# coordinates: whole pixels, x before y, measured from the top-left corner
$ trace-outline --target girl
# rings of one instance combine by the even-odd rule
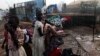
[[[6,23],[6,29],[8,33],[8,44],[9,56],[26,56],[26,54],[24,48],[21,46],[23,42],[23,34],[21,30],[18,26],[19,25],[19,21],[17,17],[15,16],[10,15],[9,18],[8,23]]]
[[[37,21],[35,23],[34,29],[34,33],[32,38],[33,48],[32,47],[33,51],[33,56],[43,56],[44,48],[44,44],[43,31],[43,25],[41,21],[42,21],[42,15],[41,11],[37,10],[36,13]]]

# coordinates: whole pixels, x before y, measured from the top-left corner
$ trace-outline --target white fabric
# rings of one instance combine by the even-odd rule
[[[23,33],[26,34],[27,34],[27,30],[26,29],[22,29]]]
[[[17,50],[9,50],[9,56],[27,56],[25,51],[23,47],[22,46]]]
[[[26,37],[25,43],[27,43],[29,40],[29,36],[27,34]]]
[[[25,51],[23,47],[22,46],[18,49],[19,55],[20,56],[27,56]]]
[[[22,30],[26,37],[25,43],[27,43],[29,40],[29,35],[27,35],[27,31],[28,30],[24,29]]]
[[[43,56],[44,48],[44,40],[43,36],[41,37],[40,38],[38,31],[38,29],[40,26],[43,33],[43,25],[40,21],[36,21],[35,24],[34,30],[33,39],[32,37],[33,48],[32,47],[33,53],[32,52],[33,56]]]

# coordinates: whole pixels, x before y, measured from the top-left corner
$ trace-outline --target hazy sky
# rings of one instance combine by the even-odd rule
[[[5,9],[11,7],[14,3],[18,3],[28,1],[33,1],[31,0],[0,0],[0,7],[1,9]],[[64,2],[65,3],[66,2],[68,4],[74,1],[75,0],[46,0],[46,3],[47,5],[61,3],[59,2]]]

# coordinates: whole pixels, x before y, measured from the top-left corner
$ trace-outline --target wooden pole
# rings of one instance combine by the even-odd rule
[[[95,39],[95,31],[96,19],[96,5],[95,3],[94,12],[94,17],[93,28],[93,40],[92,40],[94,43]],[[95,1],[96,3],[96,0]]]

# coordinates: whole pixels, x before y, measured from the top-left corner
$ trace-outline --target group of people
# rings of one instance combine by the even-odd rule
[[[44,19],[42,14],[41,11],[37,10],[36,13],[36,17],[37,15],[36,19],[37,19],[33,28],[34,30],[33,29],[34,33],[33,34],[29,34],[31,33],[23,26],[21,27],[19,24],[19,19],[15,16],[10,15],[9,18],[9,19],[5,25],[4,26],[5,30],[4,35],[5,39],[3,43],[2,48],[4,48],[4,44],[6,44],[6,48],[5,51],[6,49],[6,53],[7,55],[5,56],[50,56],[50,53],[52,53],[51,51],[60,45],[56,45],[53,41],[53,39],[59,36],[60,38],[60,36],[64,36],[66,35],[61,32],[63,31],[57,31],[60,29],[58,28],[53,24],[49,22],[45,19]],[[53,56],[52,54],[51,56]]]

